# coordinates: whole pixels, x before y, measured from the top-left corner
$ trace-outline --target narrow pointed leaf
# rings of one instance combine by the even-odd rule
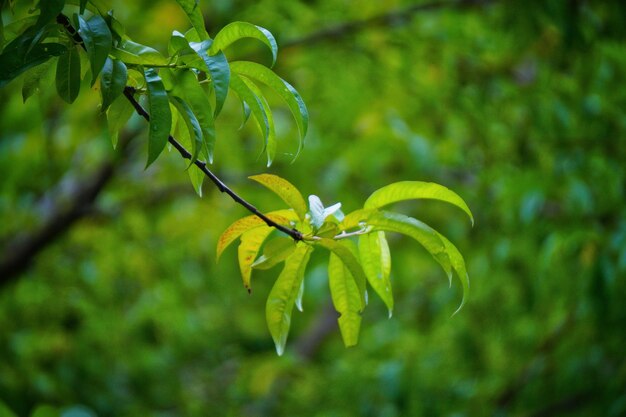
[[[281,96],[288,106],[293,115],[299,130],[301,142],[306,134],[308,127],[308,111],[304,102],[298,92],[288,83],[279,77],[271,70],[257,63],[245,61],[238,61],[231,63],[231,70],[234,72],[265,84]]]
[[[322,238],[315,241],[316,244],[327,249],[339,257],[350,273],[359,291],[360,302],[361,304],[359,312],[367,305],[366,296],[366,276],[358,259],[356,248],[349,247],[344,243],[331,239]]]
[[[245,38],[254,38],[264,43],[271,50],[272,56],[272,67],[275,63],[277,58],[277,53],[278,49],[276,41],[272,34],[267,30],[261,27],[245,22],[232,22],[220,30],[215,37],[212,45],[209,51],[212,54],[225,49],[230,45],[240,39]]]
[[[462,285],[463,291],[463,296],[461,304],[453,314],[457,314],[465,304],[469,293],[469,275],[468,275],[464,259],[459,250],[447,238],[440,234],[438,234],[440,238],[444,243],[452,264],[452,266],[456,273]]]
[[[302,303],[304,292],[305,287],[304,284],[304,280],[302,280],[300,284],[300,287],[298,293],[296,297],[295,304],[296,308],[301,312],[303,312],[303,307]]]
[[[192,146],[192,150],[191,165],[198,157],[203,146],[203,133],[199,122],[191,107],[190,107],[188,103],[179,97],[172,96],[171,101],[178,111],[178,113],[188,128]]]
[[[231,224],[221,235],[218,240],[217,251],[217,261],[223,252],[231,243],[248,230],[264,225],[266,224],[262,219],[255,215],[251,215],[240,219]],[[298,219],[293,210],[278,210],[272,212],[266,213],[266,216],[277,223],[283,225],[289,225],[291,221]]]
[[[346,266],[336,254],[331,252],[328,267],[329,286],[334,307],[340,314],[338,321],[343,340],[346,347],[357,345],[361,321],[361,315],[359,314],[362,309],[359,289]]]
[[[146,65],[168,65],[168,60],[163,55],[153,48],[139,44],[127,39],[121,42],[111,51],[111,55],[127,64]]]
[[[390,318],[393,311],[394,304],[390,279],[391,260],[389,248],[384,232],[380,231],[359,236],[359,241],[358,245],[360,261],[369,283],[386,305],[388,309]]]
[[[62,99],[68,103],[72,104],[77,97],[80,89],[81,78],[80,77],[80,58],[76,47],[71,47],[62,55],[58,59],[56,71],[56,88],[57,92]]]
[[[199,0],[177,0],[177,2],[184,11],[185,12],[193,27],[202,39],[206,39],[210,37],[205,29],[204,20],[199,4]]]
[[[47,61],[53,57],[67,54],[68,48],[62,44],[54,43],[46,43],[34,45],[27,54],[26,51],[31,39],[27,36],[21,36],[8,43],[0,55],[0,88],[3,87],[22,73]]]
[[[120,95],[113,102],[106,111],[108,127],[108,131],[112,142],[113,148],[116,148],[120,131],[126,124],[134,112],[134,109],[130,103],[125,97]]]
[[[178,141],[187,149],[192,149],[192,141],[189,126],[183,116],[181,116],[177,107],[170,101],[170,108],[172,115],[172,126],[171,130]],[[198,195],[202,198],[202,186],[205,176],[205,175],[196,165],[188,165],[186,170],[192,186]]]
[[[268,135],[265,144],[265,151],[267,155],[267,167],[271,166],[276,153],[277,143],[274,120],[272,112],[268,102],[267,101],[262,92],[253,82],[245,77],[240,77],[248,87],[258,98],[262,106],[267,117],[268,125]]]
[[[278,176],[270,174],[261,174],[259,175],[250,176],[249,178],[261,184],[279,196],[289,207],[293,208],[296,213],[301,220],[304,220],[307,210],[307,206],[303,197],[296,187],[288,181]]]
[[[241,242],[238,248],[238,259],[244,287],[250,292],[251,290],[251,279],[252,265],[260,250],[261,246],[269,235],[274,230],[271,227],[263,225],[249,230],[242,234],[241,238]]]
[[[148,158],[146,168],[157,159],[167,143],[171,126],[172,117],[168,97],[163,84],[159,76],[155,70],[151,68],[144,69],[144,74],[147,86],[148,100],[148,105],[150,117],[150,123],[148,149]]]
[[[269,125],[268,116],[261,101],[237,74],[231,74],[230,81],[230,86],[236,93],[242,101],[246,102],[250,108],[252,113],[263,136],[264,141],[267,141],[269,134]]]
[[[451,262],[445,245],[437,232],[424,223],[416,219],[401,214],[383,211],[379,212],[374,212],[367,220],[368,225],[373,226],[375,230],[379,230],[390,231],[404,234],[418,241],[434,258],[441,266],[449,278],[452,272]]]
[[[296,245],[292,238],[278,237],[268,241],[265,245],[262,255],[256,259],[251,266],[255,269],[265,270],[271,268],[277,264],[284,261],[295,249]]]
[[[230,67],[224,54],[221,51],[210,56],[208,51],[212,43],[211,39],[200,42],[190,42],[190,45],[196,52],[204,62],[208,71],[216,97],[216,102],[214,114],[216,118],[220,112],[227,97],[231,74]]]
[[[50,67],[51,63],[49,60],[25,73],[22,89],[22,94],[23,102],[25,103],[27,99],[37,92],[39,91],[40,83],[41,78],[46,74]]]
[[[123,91],[127,81],[127,69],[125,64],[119,60],[113,59],[107,57],[101,73],[100,81],[102,100],[101,112],[105,112],[110,105]]]
[[[313,248],[309,245],[300,243],[296,250],[286,259],[284,267],[282,271],[271,290],[266,303],[266,319],[268,327],[274,341],[278,355],[283,354],[290,326],[292,310],[299,293],[305,270]]]
[[[105,20],[100,15],[96,14],[86,21],[81,15],[77,16],[79,24],[78,31],[84,42],[85,47],[88,54],[92,72],[92,78],[91,85],[93,86],[100,72],[104,65],[108,55],[112,47],[112,35]]]
[[[178,78],[178,86],[186,101],[190,106],[199,124],[201,131],[201,146],[203,150],[201,153],[211,164],[213,160],[213,154],[216,138],[213,112],[208,98],[198,81],[195,75],[190,71],[182,71]]]
[[[430,199],[437,200],[449,203],[463,210],[469,217],[473,225],[474,221],[473,216],[468,206],[461,197],[449,189],[441,185],[434,183],[415,181],[403,181],[391,184],[381,188],[371,194],[364,204],[364,209],[370,209],[379,208],[395,202],[413,199]]]

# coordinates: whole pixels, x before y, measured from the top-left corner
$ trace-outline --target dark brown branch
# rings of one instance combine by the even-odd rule
[[[4,286],[15,280],[22,272],[28,268],[36,255],[65,233],[71,226],[90,212],[98,196],[113,176],[116,168],[125,154],[124,149],[137,132],[121,136],[118,148],[121,152],[111,159],[105,162],[85,181],[80,182],[66,201],[56,201],[53,211],[42,224],[35,230],[19,235],[7,243],[2,250],[2,255],[0,259],[0,286]]]
[[[193,163],[198,168],[215,184],[219,191],[225,193],[230,196],[233,200],[264,221],[268,226],[273,227],[288,235],[296,241],[303,241],[303,235],[299,230],[286,227],[277,223],[262,213],[253,205],[241,197],[231,189],[208,168],[206,162],[196,159]],[[135,91],[133,87],[127,86],[124,90],[124,95],[133,106],[138,114],[143,117],[147,122],[151,119],[147,112],[135,98],[134,95]],[[192,154],[171,135],[168,138],[169,143],[176,149],[184,159],[192,160]]]
[[[308,45],[319,42],[339,38],[373,27],[389,25],[396,25],[400,23],[408,21],[413,15],[419,12],[431,11],[446,8],[457,8],[478,6],[492,3],[497,0],[439,0],[425,3],[410,5],[404,8],[387,12],[365,19],[346,22],[332,27],[322,29],[318,31],[290,41],[282,42],[281,49],[302,45],[304,44]]]

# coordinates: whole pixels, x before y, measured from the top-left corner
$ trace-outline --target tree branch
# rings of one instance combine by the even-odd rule
[[[36,230],[18,235],[5,245],[0,256],[0,286],[4,286],[14,281],[22,272],[28,268],[36,255],[62,235],[75,223],[90,212],[98,196],[113,176],[125,153],[124,151],[130,141],[136,134],[136,132],[121,137],[118,147],[121,151],[110,160],[106,161],[85,181],[79,183],[66,201],[57,200],[51,213],[43,223]]]
[[[264,221],[269,227],[273,227],[289,236],[296,241],[303,241],[303,235],[300,231],[294,228],[289,228],[277,223],[262,213],[253,205],[244,199],[227,186],[222,180],[209,170],[206,162],[200,160],[196,160],[192,163],[197,167],[216,185],[220,192],[225,193],[230,196],[233,200]],[[84,43],[82,38],[72,25],[68,17],[60,13],[57,17],[57,23],[61,24],[67,30],[73,41],[85,49]],[[126,85],[123,94],[133,106],[138,114],[147,121],[151,120],[148,113],[134,97],[135,89]],[[170,144],[176,148],[184,159],[192,160],[192,154],[170,134],[168,140]]]
[[[233,200],[264,221],[268,226],[273,227],[288,235],[296,241],[304,240],[301,232],[294,228],[289,228],[277,223],[262,213],[254,206],[236,193],[231,189],[208,168],[206,162],[196,159],[193,163],[198,168],[215,184],[219,191],[225,193],[230,196]],[[135,91],[133,87],[127,86],[124,90],[124,95],[133,106],[138,114],[143,117],[147,122],[151,119],[147,112],[135,98],[134,93]],[[168,140],[171,145],[178,150],[181,156],[185,159],[192,160],[192,154],[170,134]]]
[[[408,20],[415,14],[419,12],[430,11],[445,8],[459,8],[479,6],[493,3],[498,0],[440,0],[427,3],[415,4],[400,9],[387,12],[364,19],[345,22],[332,27],[322,29],[316,32],[288,41],[282,43],[281,48],[282,49],[303,45],[307,45],[346,36],[353,33],[372,27],[397,24]]]

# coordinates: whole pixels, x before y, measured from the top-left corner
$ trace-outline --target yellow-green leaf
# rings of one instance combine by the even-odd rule
[[[289,207],[293,208],[296,213],[301,220],[304,220],[307,210],[307,204],[303,197],[296,187],[288,181],[278,176],[270,174],[260,174],[258,175],[250,176],[249,178],[261,184],[279,196]]]
[[[416,219],[400,214],[383,211],[371,214],[367,221],[368,225],[373,226],[375,230],[381,230],[401,233],[411,237],[419,242],[434,258],[439,263],[446,273],[449,279],[452,272],[452,265],[445,245],[437,232],[424,223]]]
[[[327,249],[339,257],[350,273],[359,291],[360,302],[361,304],[359,312],[367,305],[366,285],[366,276],[359,262],[357,253],[355,248],[351,248],[344,243],[331,239],[325,238],[321,238],[315,241],[316,244]]]
[[[364,204],[364,209],[373,209],[382,207],[395,202],[413,199],[430,199],[437,200],[449,203],[463,210],[470,218],[473,225],[474,221],[473,216],[468,206],[460,196],[444,186],[434,183],[415,181],[404,181],[391,184],[381,188],[371,194]]]
[[[295,249],[295,243],[293,239],[284,237],[278,237],[269,241],[264,247],[263,254],[257,258],[251,266],[254,269],[266,270],[285,260]]]
[[[329,286],[334,307],[340,314],[338,320],[340,331],[346,347],[357,345],[361,321],[361,317],[359,313],[362,309],[360,291],[345,264],[335,253],[331,252],[329,260],[328,269]]]
[[[266,305],[266,319],[268,327],[274,341],[278,355],[283,355],[285,345],[290,327],[292,311],[301,288],[305,270],[313,248],[309,245],[303,243],[299,243],[295,251],[286,259],[284,268],[272,288],[268,297]]]
[[[384,232],[378,231],[359,236],[359,241],[358,246],[361,263],[369,283],[386,305],[389,313],[390,318],[392,314],[394,304],[390,279],[391,260],[389,248]]]
[[[235,240],[245,232],[251,229],[265,225],[265,223],[262,219],[255,215],[251,215],[240,219],[231,224],[221,235],[218,240],[217,251],[217,257],[218,261],[225,249]],[[283,225],[288,225],[297,218],[293,210],[287,209],[285,210],[278,210],[265,214],[268,218],[277,223]]]
[[[453,314],[455,314],[459,312],[466,302],[469,292],[469,275],[468,275],[464,259],[459,250],[447,238],[440,234],[437,234],[443,242],[445,246],[453,267],[462,285],[463,291],[463,296],[461,304]]]
[[[241,242],[238,248],[238,259],[244,287],[250,292],[251,290],[251,278],[252,266],[263,243],[269,235],[274,229],[268,226],[260,226],[244,232],[241,237]]]

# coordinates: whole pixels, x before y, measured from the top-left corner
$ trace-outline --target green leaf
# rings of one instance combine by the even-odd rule
[[[279,263],[284,261],[295,249],[296,245],[292,238],[278,237],[269,241],[264,247],[263,254],[257,258],[251,266],[254,269],[266,270],[271,268]]]
[[[359,257],[364,271],[370,285],[382,299],[388,309],[390,318],[392,314],[394,304],[390,279],[391,260],[389,248],[384,232],[380,231],[359,236],[358,246],[359,252]]]
[[[199,148],[203,149],[202,155],[212,164],[213,158],[213,154],[216,138],[214,119],[213,114],[209,100],[194,74],[189,70],[180,72],[177,78],[178,82],[175,90],[175,94],[181,94],[192,109],[200,127],[201,133],[201,141]]]
[[[111,55],[127,64],[144,65],[149,66],[153,65],[164,66],[169,64],[168,60],[161,55],[158,51],[150,47],[136,43],[127,39],[122,41],[111,51]]]
[[[172,103],[177,109],[180,115],[184,121],[188,129],[192,145],[192,150],[191,165],[197,159],[203,145],[202,136],[202,130],[197,118],[192,109],[181,97],[171,96],[170,98]]]
[[[78,31],[83,40],[91,66],[92,74],[92,78],[91,85],[93,86],[100,72],[104,65],[112,46],[112,35],[104,19],[100,15],[96,14],[86,21],[82,16],[78,15],[79,28]]]
[[[80,77],[80,57],[76,47],[72,47],[66,51],[66,53],[60,56],[57,63],[56,74],[56,89],[60,97],[66,102],[71,104],[75,100],[79,93],[81,80]]]
[[[235,74],[231,74],[230,81],[230,86],[235,93],[239,96],[240,100],[246,102],[250,108],[266,143],[269,136],[269,125],[268,116],[261,101],[247,85],[242,79],[242,78]]]
[[[304,220],[307,210],[306,202],[301,194],[295,186],[288,181],[278,176],[270,174],[261,174],[247,177],[261,184],[276,194],[290,207],[294,209],[300,220]]]
[[[80,12],[81,16],[84,12],[88,2],[88,0],[80,0],[79,14]]]
[[[23,84],[22,90],[22,94],[23,102],[25,103],[27,99],[39,90],[41,78],[45,75],[50,67],[51,63],[50,61],[46,61],[46,62],[37,66],[33,68],[25,74]]]
[[[445,246],[453,267],[462,285],[463,291],[463,296],[461,304],[453,314],[457,314],[465,304],[469,293],[469,275],[468,275],[464,259],[459,250],[447,238],[440,234],[437,234],[443,242]]]
[[[361,321],[360,311],[362,310],[359,289],[356,285],[354,280],[343,262],[335,253],[331,253],[328,265],[328,277],[332,301],[336,311],[340,313],[338,320],[340,330],[344,343],[346,347],[357,345]]]
[[[185,148],[190,149],[192,148],[192,144],[188,124],[180,114],[178,109],[170,102],[170,107],[172,114],[172,133],[176,138]],[[187,166],[187,173],[193,188],[200,197],[202,197],[202,186],[205,176],[205,174],[197,166],[193,165],[191,166]]]
[[[112,142],[113,148],[116,148],[118,141],[119,133],[126,124],[134,112],[134,108],[124,96],[118,96],[109,107],[106,112],[108,125],[109,134]]]
[[[266,319],[269,330],[274,340],[278,356],[283,354],[290,326],[292,310],[298,296],[304,276],[305,269],[313,249],[310,245],[299,243],[295,251],[286,259],[284,268],[272,288],[268,297],[266,307]]]
[[[451,262],[445,245],[437,232],[424,223],[416,219],[400,214],[383,211],[378,212],[374,212],[367,220],[368,225],[373,226],[375,230],[379,230],[390,231],[404,234],[418,241],[434,258],[442,267],[450,279],[452,271]]]
[[[57,56],[67,53],[68,49],[63,45],[56,43],[46,43],[34,45],[27,54],[26,50],[29,40],[22,38],[18,38],[7,45],[0,55],[0,88],[4,87],[8,83],[24,72],[47,61],[51,58]]]
[[[250,292],[251,290],[251,278],[252,266],[260,250],[261,246],[269,235],[274,229],[268,226],[260,226],[247,231],[241,235],[241,242],[238,248],[238,259],[244,287]]]
[[[268,135],[265,144],[265,150],[268,159],[267,166],[270,167],[276,154],[277,144],[274,119],[269,104],[260,89],[250,80],[245,77],[241,77],[241,78],[254,94],[258,97],[267,117],[268,123]]]
[[[364,204],[364,209],[370,209],[379,208],[395,202],[413,199],[433,199],[449,203],[463,210],[470,218],[473,226],[474,221],[473,216],[469,208],[461,197],[449,189],[441,185],[434,183],[415,181],[404,181],[391,184],[381,188],[371,194]]]
[[[222,52],[213,55],[209,55],[208,51],[212,43],[211,39],[200,42],[190,42],[190,45],[202,59],[204,61],[212,82],[212,86],[215,92],[216,99],[215,114],[215,118],[220,113],[227,96],[231,73],[229,64],[225,56]]]
[[[54,20],[55,20],[56,16],[61,12],[65,4],[65,0],[47,0],[39,2],[40,15],[35,26],[39,28]]]
[[[266,224],[262,219],[255,215],[251,215],[240,219],[231,224],[221,235],[218,240],[217,251],[217,261],[225,249],[236,239],[248,230],[264,225]],[[268,218],[281,225],[288,225],[297,218],[294,211],[290,209],[280,210],[270,212],[265,214]]]
[[[144,69],[144,74],[147,86],[148,106],[150,117],[150,124],[148,148],[148,158],[146,168],[157,159],[167,143],[171,126],[172,117],[167,93],[159,76],[155,70],[151,68]]]
[[[192,25],[202,39],[208,39],[209,37],[204,24],[204,20],[199,4],[199,0],[177,0],[177,2],[185,12]]]
[[[288,83],[279,77],[271,70],[257,63],[245,61],[232,62],[230,66],[232,72],[242,75],[265,84],[277,93],[287,104],[294,117],[300,133],[300,149],[308,128],[308,111],[304,102],[298,92]]]
[[[346,215],[339,225],[340,229],[346,231],[357,227],[364,226],[367,219],[376,210],[370,209],[358,209]]]
[[[122,94],[128,78],[127,69],[126,65],[121,61],[107,57],[101,73],[100,82],[102,101],[101,112],[105,112],[110,105],[116,98]]]
[[[321,238],[318,240],[314,240],[315,244],[326,248],[339,257],[350,273],[359,291],[361,305],[360,312],[367,305],[366,283],[366,276],[359,262],[355,249],[351,247],[346,246],[346,244],[332,239],[325,238]]]
[[[219,51],[225,49],[233,43],[243,38],[254,38],[264,43],[271,50],[272,56],[272,67],[275,63],[277,58],[277,53],[278,49],[276,41],[272,34],[264,28],[246,22],[242,22],[233,22],[227,25],[218,32],[209,51],[210,54],[214,54]]]

